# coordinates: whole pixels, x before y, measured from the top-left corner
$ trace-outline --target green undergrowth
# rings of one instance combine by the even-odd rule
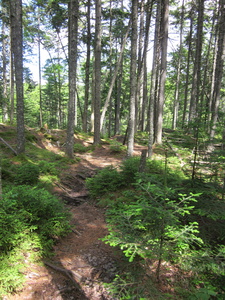
[[[148,273],[149,266],[146,262],[155,262],[157,266],[154,272],[158,281],[163,280],[164,272],[162,267],[163,261],[170,265],[179,265],[180,273],[176,275],[177,279],[172,278],[171,287],[175,292],[175,297],[173,294],[163,295],[164,299],[175,299],[212,299],[209,297],[216,297],[216,299],[223,299],[225,292],[223,282],[225,266],[225,219],[224,215],[225,205],[222,186],[217,182],[210,182],[202,178],[191,178],[191,166],[184,168],[181,163],[182,158],[172,155],[173,150],[168,154],[166,143],[160,150],[162,154],[160,158],[157,154],[155,159],[147,159],[144,173],[139,171],[140,157],[134,157],[124,160],[119,168],[108,167],[100,171],[93,178],[88,178],[86,182],[90,195],[97,200],[98,205],[107,209],[106,213],[109,233],[103,240],[110,245],[121,249],[131,264],[137,259],[142,259],[145,265],[144,270]],[[138,277],[121,273],[115,279],[113,283],[109,284],[113,292],[121,299],[134,299],[137,292],[137,287]],[[138,291],[138,299],[151,299],[147,285],[143,289]],[[189,290],[178,280],[186,272],[191,275],[185,277],[185,283]]]
[[[69,214],[65,208],[63,203],[45,189],[41,189],[35,186],[23,185],[4,188],[0,208],[0,223],[1,227],[0,240],[0,248],[1,252],[0,259],[0,297],[10,292],[13,292],[20,288],[24,280],[24,267],[34,260],[50,254],[54,241],[59,237],[66,234],[70,231]]]
[[[63,202],[51,193],[55,183],[60,182],[61,173],[71,165],[77,162],[78,158],[71,159],[67,158],[64,153],[57,148],[56,153],[46,150],[36,132],[26,130],[26,150],[24,154],[15,156],[11,150],[2,143],[0,143],[1,151],[0,161],[2,182],[2,198],[0,204],[0,299],[4,298],[8,293],[13,293],[22,287],[25,277],[26,268],[31,263],[35,261],[40,260],[45,256],[52,256],[52,247],[59,237],[66,235],[71,231],[70,220],[70,215]],[[14,141],[16,141],[16,132],[13,128],[0,133],[2,137],[15,149]]]

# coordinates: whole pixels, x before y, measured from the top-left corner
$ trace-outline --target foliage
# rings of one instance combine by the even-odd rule
[[[59,200],[45,190],[21,185],[13,187],[9,190],[5,190],[0,205],[0,224],[1,228],[0,237],[0,248],[1,252],[0,261],[0,275],[1,283],[0,294],[12,291],[19,287],[23,281],[21,272],[25,259],[32,250],[37,249],[39,254],[47,254],[52,245],[55,238],[68,233],[70,229],[69,220],[69,215],[64,206]]]
[[[167,297],[160,292],[154,285],[153,281],[149,278],[145,278],[144,269],[140,267],[140,265],[134,263],[129,265],[129,268],[122,265],[124,272],[116,275],[113,281],[107,284],[105,284],[110,293],[114,298],[119,299],[123,299],[136,300],[134,299],[143,300],[155,300],[166,299]]]
[[[121,168],[121,173],[123,177],[124,182],[128,183],[132,183],[135,182],[136,176],[139,171],[140,159],[139,157],[131,157],[123,161],[120,168]]]
[[[91,196],[94,197],[98,197],[108,192],[111,192],[116,190],[116,189],[121,187],[124,183],[123,183],[121,175],[117,172],[118,171],[111,166],[110,166],[98,172],[94,177],[86,179],[86,185],[88,189]]]
[[[39,175],[39,173],[40,175],[38,166],[35,165],[30,163],[25,163],[27,164],[22,164],[22,165],[18,167],[15,178],[15,183],[19,185],[23,184],[27,184],[31,185],[37,183],[38,181]]]
[[[88,151],[94,150],[95,145],[85,146],[79,143],[75,143],[74,146],[74,152],[81,153],[90,152]]]
[[[138,255],[144,258],[157,259],[159,262],[158,268],[162,259],[167,260],[173,259],[175,261],[177,257],[181,258],[184,253],[191,252],[191,248],[201,245],[202,241],[198,236],[198,226],[197,222],[192,222],[188,223],[182,222],[185,215],[189,214],[194,207],[192,203],[198,195],[180,195],[178,199],[174,199],[168,190],[162,190],[155,185],[138,183],[138,191],[134,197],[127,204],[122,201],[111,206],[107,213],[107,218],[109,230],[109,235],[103,239],[104,241],[112,246],[119,246],[131,262]]]
[[[56,170],[56,166],[55,163],[50,162],[42,160],[38,163],[39,170],[41,174],[46,174],[57,175],[59,173],[57,169]]]
[[[125,152],[126,148],[126,147],[119,142],[115,140],[113,140],[110,144],[110,149],[112,153],[118,153]]]

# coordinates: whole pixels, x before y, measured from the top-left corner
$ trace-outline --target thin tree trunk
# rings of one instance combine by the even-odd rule
[[[88,0],[87,5],[87,41],[86,45],[87,49],[86,59],[85,70],[85,92],[84,103],[83,122],[83,131],[86,132],[88,131],[88,107],[89,101],[90,81],[90,67],[91,47],[91,26],[90,22],[91,16],[90,17],[91,0]]]
[[[76,84],[77,62],[77,44],[78,26],[79,4],[78,0],[70,0],[68,4],[69,19],[68,23],[69,37],[69,53],[68,57],[69,61],[69,91],[68,114],[67,136],[66,147],[66,152],[69,157],[73,159],[74,151],[74,130],[76,98]]]
[[[5,29],[5,25],[6,27],[4,20],[2,20],[2,38],[3,36],[2,45],[2,64],[3,82],[3,101],[2,112],[3,122],[7,122],[9,118],[8,113],[8,109],[7,92],[7,53],[6,48]]]
[[[123,54],[125,47],[127,39],[130,29],[130,21],[128,25],[127,31],[123,40],[123,41],[120,54],[117,62],[116,67],[114,71],[113,77],[112,77],[109,89],[106,100],[104,106],[102,110],[100,126],[101,131],[102,129],[103,123],[105,116],[109,103],[111,96],[115,83],[119,71],[121,66],[123,55]]]
[[[146,120],[145,116],[148,102],[147,94],[148,96],[147,89],[147,52],[149,44],[149,35],[150,25],[151,21],[152,11],[154,0],[150,0],[147,2],[146,15],[146,20],[145,33],[144,44],[143,55],[141,61],[141,66],[139,67],[143,68],[143,99],[141,115],[140,126],[140,130],[143,131],[146,125]]]
[[[167,53],[168,35],[169,13],[169,0],[162,0],[162,10],[160,27],[161,29],[161,63],[160,70],[159,91],[159,95],[157,109],[157,117],[155,139],[156,137],[156,143],[161,144],[162,142],[162,137],[163,115],[163,109],[165,98],[165,89],[166,77],[167,57]]]
[[[12,41],[10,41],[10,124],[12,125],[14,121],[14,105],[15,107],[14,100],[14,66],[12,50]],[[12,40],[12,34],[9,35],[11,36],[10,40]]]
[[[127,157],[131,157],[133,154],[134,143],[135,123],[135,103],[137,78],[136,71],[137,65],[136,67],[137,53],[137,29],[138,7],[138,0],[133,0],[132,3],[132,26],[131,47],[131,57],[130,78],[130,100],[129,115],[128,132],[127,153]]]
[[[185,85],[184,100],[184,104],[182,122],[182,126],[184,129],[185,124],[188,120],[188,113],[187,109],[188,105],[188,96],[189,86],[190,68],[190,64],[192,48],[192,42],[193,28],[193,24],[192,11],[190,14],[191,17],[190,22],[190,30],[189,34],[188,51],[187,64],[186,75]]]
[[[138,63],[137,82],[136,95],[135,120],[135,124],[136,130],[140,129],[141,124],[141,120],[143,103],[143,85],[144,67],[143,60],[144,40],[144,0],[141,0],[140,7],[140,13],[139,32],[138,53]]]
[[[172,128],[175,129],[176,129],[178,118],[179,100],[179,90],[180,86],[181,68],[181,61],[183,45],[183,31],[184,13],[184,0],[182,2],[182,8],[180,26],[180,32],[179,51],[178,56],[177,75],[176,84],[174,102],[173,117],[173,121]]]
[[[191,97],[189,113],[189,122],[198,121],[199,109],[198,107],[199,103],[200,88],[201,82],[201,61],[202,55],[203,33],[203,28],[204,6],[204,1],[206,0],[198,0],[198,14],[197,27],[196,44],[195,55],[194,66],[193,75],[192,86]],[[193,126],[194,125],[190,123],[190,126],[193,127]],[[197,124],[194,126],[196,129],[197,125]]]
[[[159,33],[160,35],[159,29],[161,10],[161,2],[162,1],[158,0],[157,5],[156,20],[155,24],[154,43],[154,47],[152,65],[151,84],[150,95],[149,106],[148,119],[147,130],[149,131],[148,148],[148,157],[152,157],[152,150],[154,142],[155,122],[156,113],[155,112],[155,108],[156,100],[158,96],[157,89],[158,74],[159,64],[160,53],[159,52],[160,48],[159,43]]]
[[[38,6],[38,64],[39,80],[38,84],[39,90],[39,105],[40,109],[39,113],[40,119],[40,126],[42,129],[43,125],[43,121],[42,104],[42,82],[41,65],[41,46],[40,29],[40,11]]]
[[[96,0],[95,5],[96,18],[95,29],[95,61],[94,68],[95,72],[94,93],[94,144],[99,144],[100,142],[100,116],[101,94],[101,0]]]

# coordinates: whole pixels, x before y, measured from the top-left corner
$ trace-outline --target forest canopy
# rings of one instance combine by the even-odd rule
[[[162,143],[162,128],[182,128],[197,135],[200,130],[211,139],[223,133],[224,103],[223,98],[224,76],[223,72],[224,62],[225,9],[223,0],[213,1],[204,0],[194,1],[181,0],[177,1],[110,1],[102,3],[98,0],[85,2],[76,0],[64,1],[24,1],[18,0],[13,1],[1,0],[1,76],[0,117],[3,122],[17,123],[19,128],[18,148],[23,152],[24,135],[23,124],[33,127],[67,128],[68,132],[67,145],[70,145],[71,133],[76,128],[85,132],[94,132],[95,143],[99,143],[101,136],[110,136],[127,131],[128,156],[132,156],[134,134],[137,130],[149,132],[149,157],[154,143]],[[18,46],[22,47],[19,54],[15,52]],[[20,35],[20,44],[16,44]]]

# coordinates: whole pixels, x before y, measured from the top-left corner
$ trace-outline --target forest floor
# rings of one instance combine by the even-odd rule
[[[25,273],[26,277],[26,281],[22,290],[15,294],[4,298],[4,300],[15,300],[28,299],[37,300],[44,299],[65,300],[74,299],[83,300],[87,299],[94,300],[106,299],[110,300],[115,299],[110,296],[104,284],[111,282],[115,275],[119,262],[123,260],[121,253],[100,241],[107,233],[107,229],[105,219],[105,210],[99,207],[89,198],[88,193],[85,187],[85,179],[94,175],[96,171],[107,166],[119,166],[125,155],[115,155],[110,150],[109,145],[102,145],[90,153],[76,154],[80,158],[80,162],[72,165],[66,170],[62,171],[60,184],[55,187],[55,194],[65,200],[72,216],[71,222],[73,226],[72,232],[67,236],[58,240],[54,248],[54,255],[50,258],[43,260],[38,263],[28,264]],[[45,143],[44,147],[51,151],[58,151],[59,149],[51,143]],[[135,144],[134,155],[141,155],[141,150],[145,147]],[[90,145],[93,141],[87,141]]]

